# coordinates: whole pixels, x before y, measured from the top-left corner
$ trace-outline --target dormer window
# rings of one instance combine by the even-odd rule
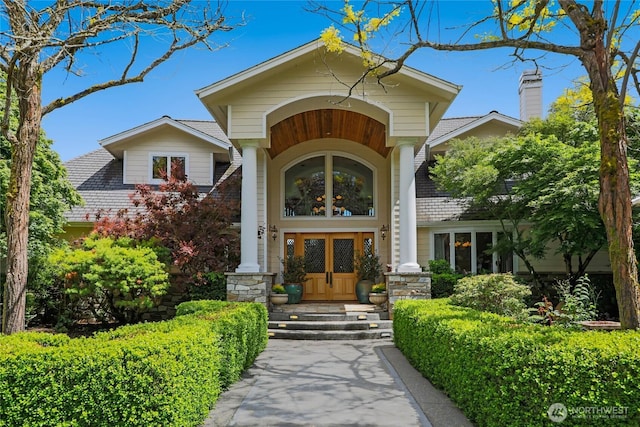
[[[150,153],[150,164],[151,168],[150,173],[150,182],[155,183],[160,183],[167,180],[172,177],[179,179],[184,179],[188,174],[188,157],[186,154],[168,153]]]

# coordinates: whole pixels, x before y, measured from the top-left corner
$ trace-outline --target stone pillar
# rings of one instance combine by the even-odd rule
[[[260,266],[258,263],[258,218],[257,195],[257,143],[250,142],[242,144],[242,179],[241,202],[241,264],[237,267],[236,272],[260,272]]]
[[[407,299],[431,299],[431,272],[407,272],[403,273],[397,272],[390,272],[385,274],[386,285],[388,294],[388,303],[389,317],[393,319],[393,307],[398,300]]]
[[[225,273],[227,281],[227,301],[244,302],[255,302],[262,303],[268,310],[268,296],[276,275],[276,273]]]
[[[398,272],[421,272],[421,268],[417,261],[417,230],[416,207],[416,194],[414,164],[414,146],[412,141],[399,142],[399,166],[400,170],[399,185],[399,261]]]

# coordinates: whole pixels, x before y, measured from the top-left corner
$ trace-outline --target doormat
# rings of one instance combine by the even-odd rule
[[[345,309],[345,312],[372,312],[376,309],[374,305],[362,304],[346,304],[344,305]]]

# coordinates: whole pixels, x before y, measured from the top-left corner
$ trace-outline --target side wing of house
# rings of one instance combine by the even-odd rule
[[[516,133],[522,124],[519,120],[494,112],[484,116],[442,119],[423,148],[416,156],[415,166],[416,174],[418,244],[418,257],[421,265],[427,265],[429,260],[438,259],[448,260],[453,270],[463,273],[500,272],[515,272],[519,274],[527,274],[526,265],[511,253],[487,253],[497,242],[503,232],[500,222],[486,218],[481,212],[468,211],[462,203],[449,197],[446,193],[439,191],[429,174],[429,167],[435,163],[435,156],[445,154],[451,140],[473,137],[481,138],[505,136],[510,133]],[[550,245],[545,258],[531,260],[537,273],[555,275],[565,272],[565,266],[562,257],[556,254],[556,246]],[[607,252],[604,248],[594,258],[589,265],[588,273],[610,273],[610,266]]]
[[[239,165],[234,159],[234,150],[224,134],[214,121],[201,121],[175,120],[167,116],[123,132],[100,141],[102,148],[66,162],[69,178],[82,197],[85,205],[74,208],[66,214],[68,224],[65,237],[70,240],[91,232],[96,215],[114,214],[124,209],[134,214],[138,209],[130,201],[137,184],[159,185],[171,173],[182,173],[204,193],[208,192],[214,185],[236,171]]]

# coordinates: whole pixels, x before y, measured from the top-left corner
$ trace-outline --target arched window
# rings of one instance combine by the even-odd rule
[[[332,217],[374,216],[374,174],[371,168],[355,160],[346,157],[335,155],[323,155],[306,159],[287,169],[284,175],[285,184],[284,211],[284,216],[309,216]],[[325,178],[331,176],[331,181]]]

